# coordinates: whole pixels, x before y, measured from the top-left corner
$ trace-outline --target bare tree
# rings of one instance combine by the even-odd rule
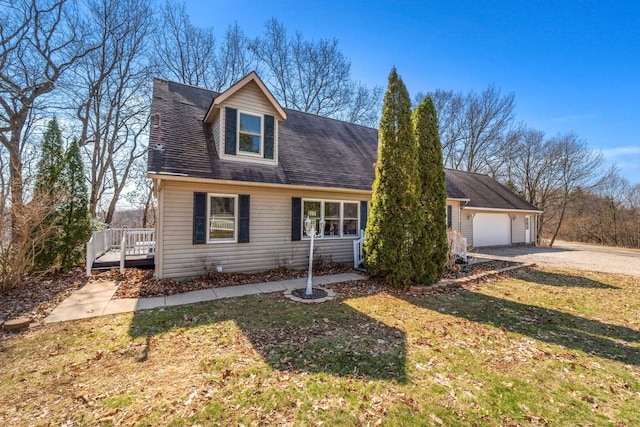
[[[438,121],[440,137],[443,150],[443,159],[445,167],[457,169],[458,163],[456,152],[457,148],[461,143],[463,139],[463,120],[464,116],[463,107],[463,94],[437,89],[429,94],[433,101],[438,117]],[[415,105],[419,105],[427,95],[419,91],[414,100]]]
[[[78,12],[76,3],[71,0],[32,0],[28,1],[4,1],[0,13],[0,141],[9,153],[9,171],[10,179],[12,232],[19,233],[17,217],[21,214],[24,204],[23,153],[27,139],[25,137],[25,126],[39,99],[53,91],[59,79],[82,58],[95,49]]]
[[[125,197],[131,206],[141,213],[139,226],[143,228],[149,227],[155,225],[156,213],[156,208],[155,201],[153,197],[153,183],[150,179],[145,179],[146,173],[146,166],[141,163],[137,163],[134,167],[131,175],[135,184],[134,189],[126,194]]]
[[[352,82],[351,97],[350,101],[341,113],[336,114],[336,118],[341,120],[374,128],[378,127],[380,118],[380,114],[382,110],[382,102],[384,91],[381,86],[375,86],[371,88],[359,82]]]
[[[538,222],[538,236],[542,236],[546,225],[554,216],[555,211],[551,208],[554,204],[554,199],[558,194],[558,188],[560,184],[560,176],[556,158],[554,153],[556,149],[555,144],[551,141],[546,140],[543,131],[527,128],[522,128],[516,133],[512,134],[513,141],[512,154],[509,165],[509,178],[519,190],[523,198],[543,211]]]
[[[584,141],[579,139],[575,133],[568,133],[552,138],[553,150],[550,154],[555,157],[559,175],[559,205],[555,207],[559,213],[556,227],[550,240],[549,246],[553,246],[563,221],[574,191],[578,188],[591,189],[598,183],[601,178],[600,170],[603,163],[602,153],[589,150]]]
[[[155,68],[160,76],[187,84],[215,90],[219,90],[222,85],[217,79],[216,72],[216,62],[217,54],[215,50],[216,45],[214,32],[212,27],[203,28],[195,27],[191,22],[184,3],[178,3],[174,1],[167,1],[162,9],[161,30],[154,33],[154,48],[155,52],[152,56],[155,62]]]
[[[255,40],[251,46],[265,69],[265,79],[273,90],[274,96],[286,107],[306,112],[340,119],[369,126],[376,126],[381,111],[383,88],[379,87],[369,88],[361,83],[352,80],[350,74],[351,63],[339,49],[337,40],[320,39],[318,42],[305,40],[301,33],[297,32],[293,37],[289,37],[284,26],[274,18],[266,23],[263,35]]]
[[[497,174],[498,167],[507,161],[503,155],[509,151],[504,148],[510,142],[507,137],[513,118],[513,113],[515,106],[515,97],[513,93],[503,95],[499,89],[491,85],[480,93],[470,92],[466,95],[438,89],[428,94],[432,99],[438,115],[440,136],[443,149],[443,156],[446,167],[473,172],[479,172]],[[420,92],[415,98],[416,104],[426,96]]]
[[[606,226],[608,236],[603,242],[607,240],[617,246],[623,242],[627,233],[621,231],[621,227],[624,227],[625,205],[631,190],[630,182],[619,175],[619,169],[613,164],[607,171],[594,189],[595,194],[599,196],[603,202],[603,208],[601,213],[597,219],[598,223]]]
[[[515,107],[515,97],[514,93],[502,96],[500,90],[494,86],[490,86],[479,95],[471,92],[466,98],[465,103],[467,107],[465,122],[467,133],[463,141],[464,145],[459,156],[462,160],[466,170],[474,172],[486,170],[489,164],[497,158],[503,150],[505,134],[513,118],[513,111]]]
[[[640,184],[636,184],[630,188],[627,195],[626,194],[627,203],[631,212],[633,228],[630,233],[630,237],[631,247],[640,248]]]
[[[251,46],[260,60],[264,65],[266,69],[266,73],[265,78],[270,84],[271,89],[274,95],[285,107],[290,108],[296,104],[297,93],[291,90],[290,83],[294,79],[293,62],[293,54],[288,37],[286,29],[277,19],[273,18],[265,24],[265,29],[263,35],[255,40]]]
[[[91,0],[88,5],[93,33],[100,41],[100,48],[88,55],[76,70],[74,92],[82,96],[73,103],[78,105],[76,115],[81,124],[81,135],[80,142],[89,164],[90,214],[95,217],[99,209],[103,209],[106,223],[111,222],[118,201],[125,187],[134,164],[142,159],[146,152],[143,142],[148,121],[149,87],[151,76],[151,68],[147,61],[147,41],[153,29],[152,3],[148,0],[132,2],[117,0]]]
[[[216,85],[213,89],[219,91],[225,89],[252,71],[259,71],[259,66],[258,59],[255,52],[252,48],[252,41],[247,37],[236,22],[227,28],[225,35],[217,50],[217,55],[215,71],[216,73],[215,79]]]

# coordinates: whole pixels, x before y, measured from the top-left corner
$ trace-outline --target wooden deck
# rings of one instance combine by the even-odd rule
[[[119,268],[122,273],[128,267],[153,269],[155,265],[155,229],[151,228],[109,228],[102,230],[94,230],[86,246],[86,276],[90,278],[93,270],[101,270],[114,268]],[[121,250],[125,251],[126,255],[124,265],[120,265],[121,259]]]
[[[119,268],[120,264],[120,250],[111,250],[99,257],[94,261],[92,269],[99,270],[114,268]],[[134,268],[142,268],[153,269],[155,265],[155,259],[154,255],[128,255],[125,261],[125,268],[133,267]]]

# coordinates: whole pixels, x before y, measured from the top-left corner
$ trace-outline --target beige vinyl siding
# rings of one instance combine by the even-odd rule
[[[446,205],[452,207],[452,216],[451,220],[452,230],[457,231],[461,230],[460,229],[460,204],[458,201],[452,200],[447,200]]]
[[[215,119],[213,131],[218,139],[216,146],[223,159],[264,163],[272,164],[277,163],[278,133],[279,123],[282,119],[278,113],[255,82],[251,81],[219,106],[220,112]],[[276,119],[274,125],[274,160],[238,155],[224,155],[224,143],[225,139],[224,135],[226,115],[224,113],[225,107],[230,107],[242,112],[249,113],[262,116],[266,114],[273,115]],[[264,127],[262,130],[264,139]]]
[[[460,231],[467,240],[467,244],[473,246],[473,212],[466,209],[460,211],[461,218],[460,219]]]
[[[524,225],[525,219],[525,215],[519,213],[519,214],[510,214],[511,222],[511,244],[525,243],[525,230]]]
[[[218,109],[215,114],[213,123],[212,128],[212,133],[217,153],[223,153],[224,147],[221,146],[222,136],[221,132],[221,128],[222,114],[221,115]]]
[[[262,271],[281,266],[298,269],[305,269],[308,262],[309,240],[291,241],[291,209],[292,197],[354,201],[367,200],[368,196],[355,194],[312,190],[296,190],[230,185],[213,185],[164,181],[161,200],[162,233],[163,239],[159,242],[162,261],[156,272],[158,278],[187,278],[205,274],[205,267],[212,268],[219,264],[225,272],[251,272]],[[192,244],[193,213],[193,192],[202,192],[233,195],[244,194],[250,195],[250,243],[222,243]],[[322,258],[336,262],[353,263],[353,238],[342,239],[317,239],[314,251],[314,260]]]

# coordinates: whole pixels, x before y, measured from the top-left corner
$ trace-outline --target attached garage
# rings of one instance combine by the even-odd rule
[[[476,247],[511,245],[511,223],[509,215],[505,214],[489,213],[476,213],[473,218],[473,246]]]

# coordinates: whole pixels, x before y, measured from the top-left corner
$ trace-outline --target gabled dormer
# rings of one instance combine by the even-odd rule
[[[286,113],[273,96],[255,72],[251,72],[213,100],[204,118],[205,123],[211,126],[216,149],[221,160],[257,163],[278,165],[278,132],[279,124],[286,120]]]

